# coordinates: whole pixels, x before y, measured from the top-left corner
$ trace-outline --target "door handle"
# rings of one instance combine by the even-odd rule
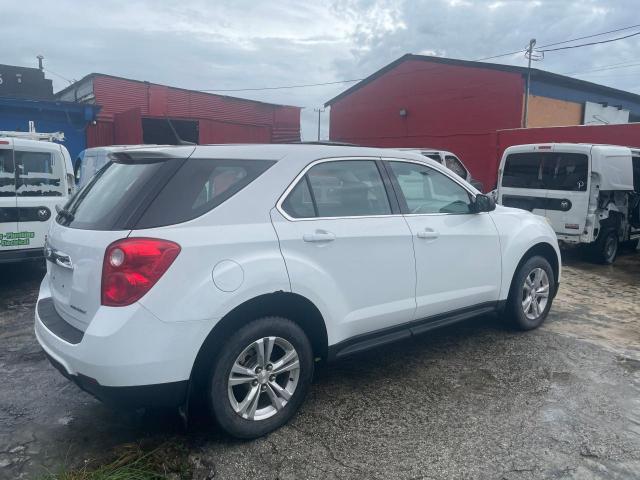
[[[436,231],[432,229],[427,228],[422,231],[417,232],[417,237],[423,239],[435,239],[439,237],[439,232]]]
[[[322,230],[318,230],[313,233],[304,234],[302,239],[306,242],[327,242],[335,240],[335,234],[327,231]]]

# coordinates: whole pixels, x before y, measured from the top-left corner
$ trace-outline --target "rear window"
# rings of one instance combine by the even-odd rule
[[[505,163],[502,181],[502,186],[506,187],[574,191],[586,191],[588,178],[588,158],[586,154],[555,152],[527,152],[525,153],[517,153],[508,155]]]
[[[193,219],[211,210],[240,191],[276,162],[261,160],[224,160],[200,159],[188,159],[185,163],[169,181],[142,216],[135,228],[149,228],[180,223]]]
[[[101,230],[118,230],[150,228],[185,222],[201,215],[214,208],[239,191],[260,175],[275,162],[246,160],[179,159],[152,158],[132,161],[110,161],[93,177],[89,183],[74,196],[57,219],[59,223],[75,228]]]

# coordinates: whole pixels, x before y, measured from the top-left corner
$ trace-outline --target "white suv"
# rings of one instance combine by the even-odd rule
[[[368,148],[313,145],[236,145],[131,149],[111,155],[111,160],[59,213],[50,230],[46,250],[48,270],[40,289],[35,318],[35,335],[54,365],[66,376],[104,402],[140,406],[184,406],[197,397],[205,400],[221,427],[236,437],[258,437],[284,424],[298,409],[309,387],[316,361],[331,360],[485,313],[502,311],[519,329],[538,327],[548,314],[560,277],[560,255],[555,234],[544,219],[525,211],[497,206],[446,168],[415,153]]]

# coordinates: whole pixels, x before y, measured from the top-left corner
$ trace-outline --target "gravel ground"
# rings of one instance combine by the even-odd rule
[[[621,255],[615,266],[593,266],[568,253],[561,288],[547,323],[539,330],[522,334],[507,329],[494,317],[480,318],[333,364],[319,372],[304,406],[289,425],[262,439],[240,443],[197,423],[186,430],[175,413],[125,413],[111,411],[70,383],[51,367],[37,344],[32,331],[34,304],[43,270],[38,265],[0,266],[0,478],[31,478],[97,458],[124,442],[170,440],[187,445],[189,462],[199,478],[315,478],[328,479],[365,478],[438,479],[640,478],[640,254]]]

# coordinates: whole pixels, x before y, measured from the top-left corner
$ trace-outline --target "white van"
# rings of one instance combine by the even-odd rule
[[[84,187],[89,181],[109,160],[109,154],[127,149],[132,149],[144,147],[150,145],[112,145],[110,146],[105,146],[88,148],[79,153],[74,162],[75,182],[78,189]]]
[[[512,146],[506,149],[500,162],[497,192],[497,202],[502,205],[524,209],[547,218],[562,244],[587,244],[594,259],[602,263],[611,264],[616,259],[619,243],[623,242],[636,249],[640,235],[640,149],[609,145],[553,143]]]
[[[4,263],[43,258],[43,250],[46,234],[51,220],[56,214],[56,206],[62,206],[74,191],[73,169],[70,156],[66,148],[54,142],[7,136],[2,136],[0,131],[0,263]]]

